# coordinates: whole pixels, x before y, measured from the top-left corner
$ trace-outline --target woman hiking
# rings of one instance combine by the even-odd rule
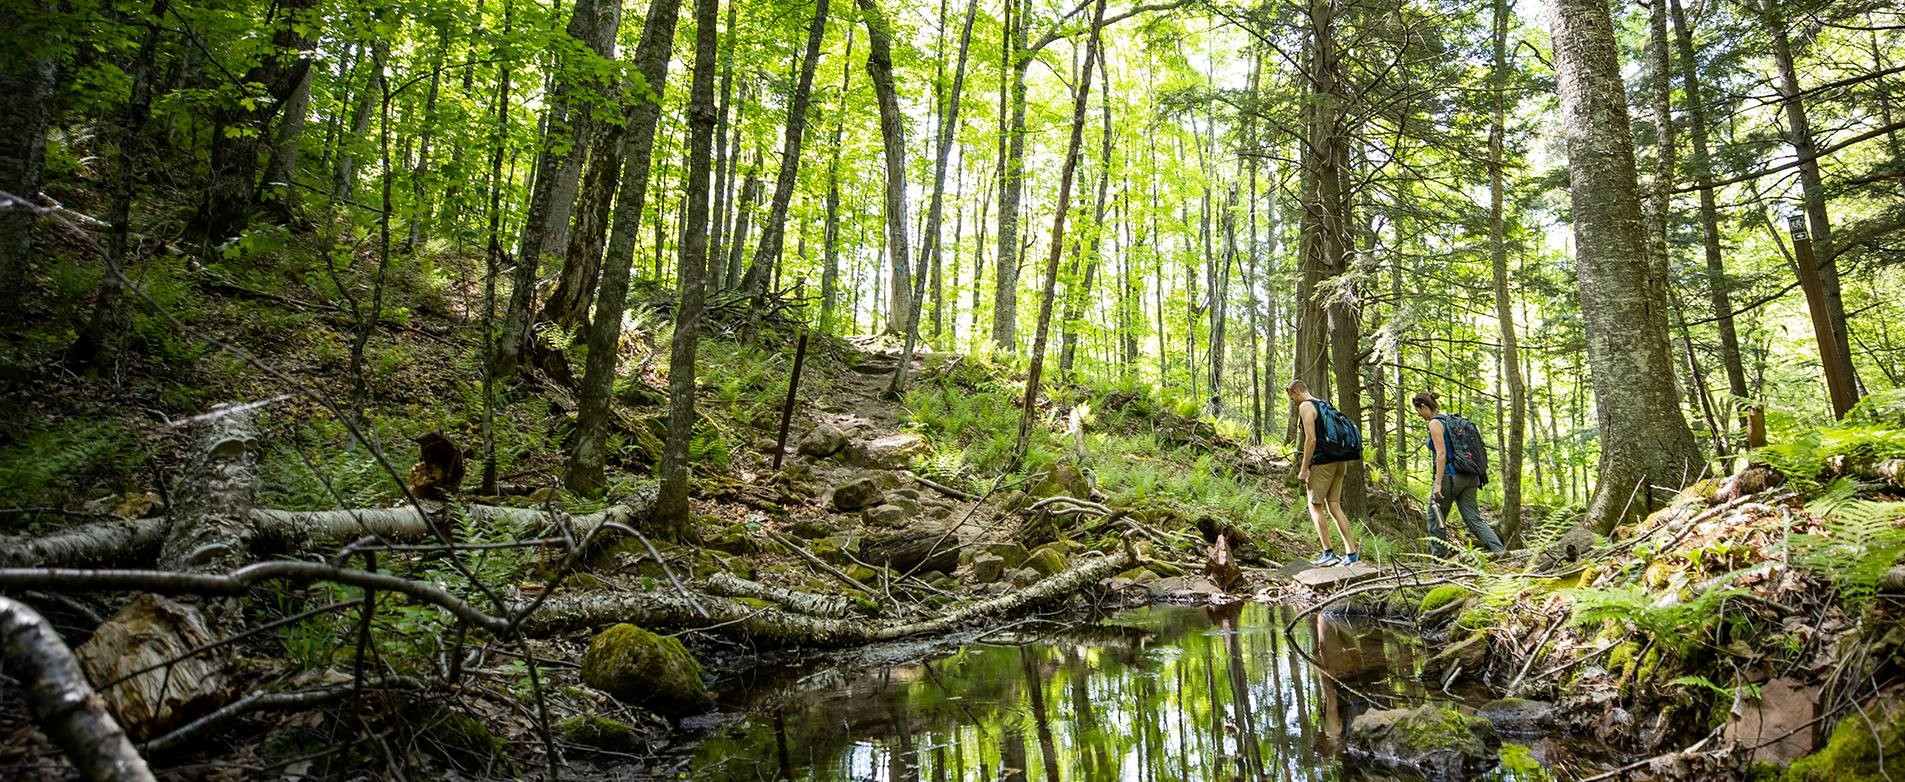
[[[1441,410],[1437,393],[1424,391],[1415,395],[1412,400],[1416,414],[1428,422],[1428,445],[1434,456],[1434,468],[1428,527],[1431,538],[1431,551],[1436,557],[1446,556],[1448,539],[1445,524],[1451,505],[1458,508],[1470,533],[1492,553],[1501,553],[1505,548],[1494,530],[1481,519],[1477,502],[1477,490],[1486,483],[1486,457],[1483,445],[1473,423],[1464,418],[1445,413]]]

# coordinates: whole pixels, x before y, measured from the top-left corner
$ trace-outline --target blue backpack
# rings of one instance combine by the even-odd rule
[[[1360,461],[1363,457],[1363,439],[1358,425],[1325,400],[1311,399],[1317,410],[1316,421],[1317,442],[1313,462],[1319,464],[1347,461]]]

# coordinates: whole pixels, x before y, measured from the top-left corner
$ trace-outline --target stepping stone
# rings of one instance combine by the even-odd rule
[[[1340,565],[1325,567],[1315,567],[1296,573],[1291,579],[1297,583],[1319,591],[1332,591],[1377,576],[1380,572],[1378,568],[1366,563],[1359,562],[1352,565]]]

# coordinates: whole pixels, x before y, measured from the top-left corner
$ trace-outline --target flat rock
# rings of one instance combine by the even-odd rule
[[[903,469],[908,467],[913,459],[930,455],[933,447],[922,435],[906,432],[877,438],[866,443],[858,448],[856,456],[862,466],[878,469]]]
[[[1294,582],[1320,591],[1330,591],[1377,576],[1380,571],[1375,566],[1361,562],[1351,565],[1340,565],[1325,567],[1315,567],[1297,572],[1291,577]]]
[[[1545,701],[1516,698],[1503,698],[1489,702],[1478,709],[1475,714],[1490,721],[1499,734],[1524,736],[1539,735],[1553,724],[1555,710],[1553,704]]]
[[[1737,746],[1756,746],[1752,760],[1756,762],[1776,762],[1785,764],[1811,753],[1817,746],[1811,731],[1797,729],[1815,719],[1818,706],[1819,688],[1787,678],[1775,678],[1760,686],[1759,701],[1745,703],[1742,710],[1725,728],[1725,739]]]

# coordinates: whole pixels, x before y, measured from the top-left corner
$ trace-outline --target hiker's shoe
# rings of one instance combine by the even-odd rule
[[[1343,557],[1339,564],[1346,566],[1355,564],[1360,561],[1360,554],[1357,552],[1353,552]]]
[[[1322,555],[1315,560],[1313,560],[1311,564],[1317,567],[1327,567],[1335,565],[1341,561],[1341,557],[1332,551],[1325,551]]]

